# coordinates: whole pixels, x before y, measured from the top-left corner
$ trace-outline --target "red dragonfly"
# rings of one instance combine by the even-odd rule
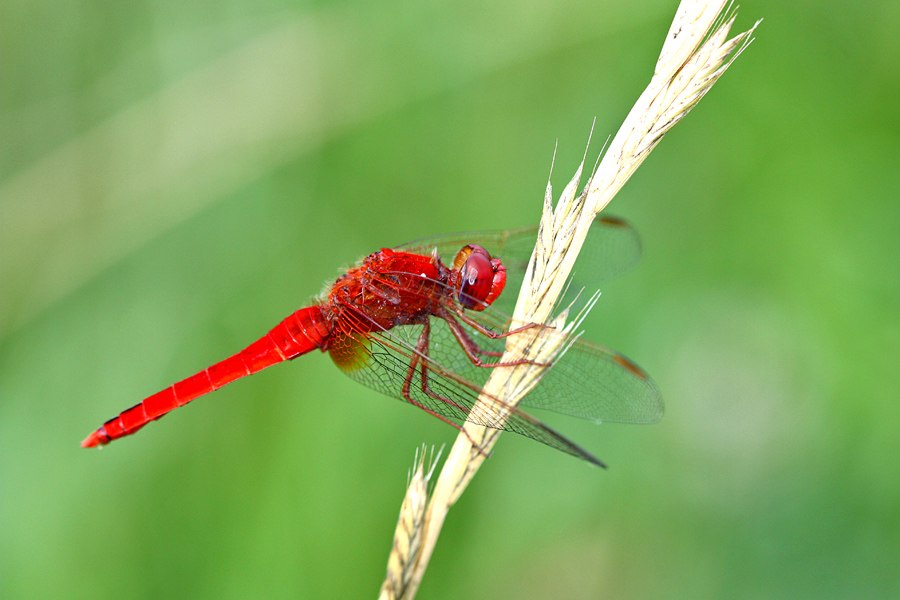
[[[174,409],[242,377],[317,349],[328,352],[338,367],[354,379],[375,390],[410,403],[462,430],[457,420],[516,432],[603,467],[598,459],[534,417],[495,398],[496,406],[505,410],[473,409],[492,368],[520,364],[528,361],[498,362],[508,338],[538,325],[533,324],[508,331],[509,318],[496,307],[514,304],[514,294],[501,295],[507,285],[518,291],[537,234],[536,226],[504,232],[487,232],[426,238],[372,254],[336,280],[329,292],[312,305],[295,312],[247,348],[147,398],[102,425],[82,442],[82,447],[98,446],[131,434]],[[590,420],[647,423],[660,419],[663,407],[657,388],[644,371],[629,359],[605,347],[571,336],[568,350],[546,371],[541,381],[520,405],[550,410]],[[592,283],[628,269],[640,255],[640,244],[634,231],[626,222],[613,216],[596,219],[575,270],[586,267]]]

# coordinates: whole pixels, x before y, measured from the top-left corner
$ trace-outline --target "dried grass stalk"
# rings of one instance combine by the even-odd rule
[[[752,28],[728,40],[728,35],[737,13],[723,1],[710,2],[683,0],[679,7],[660,54],[653,78],[630,112],[583,191],[578,193],[584,162],[563,191],[554,212],[552,205],[552,188],[548,181],[538,237],[513,316],[513,324],[548,323],[552,328],[531,329],[515,336],[515,357],[508,343],[504,362],[524,356],[538,363],[551,363],[562,349],[558,331],[570,332],[577,323],[567,323],[567,311],[551,317],[594,217],[604,208],[669,129],[682,119],[712,86],[748,44],[759,21]],[[438,479],[423,519],[401,516],[401,522],[419,523],[423,529],[418,557],[407,556],[399,563],[411,571],[396,572],[389,567],[388,580],[409,578],[398,598],[411,600],[418,588],[448,510],[457,500],[495,442],[501,431],[466,423],[450,452]],[[499,398],[508,406],[515,406],[538,382],[544,367],[527,364],[495,369],[487,383],[481,401],[494,413],[499,412],[492,398]],[[395,548],[407,542],[395,542]]]
[[[413,578],[417,559],[420,553],[428,495],[428,485],[441,451],[427,460],[430,466],[426,466],[426,450],[424,445],[421,451],[417,450],[407,487],[407,491],[401,506],[400,514],[388,563],[387,573],[379,595],[379,600],[397,600],[403,598]]]

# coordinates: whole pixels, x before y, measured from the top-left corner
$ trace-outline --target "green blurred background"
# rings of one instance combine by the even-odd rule
[[[2,2],[0,15],[0,598],[375,598],[381,582],[409,466],[418,445],[451,443],[456,432],[439,421],[349,381],[320,353],[233,384],[102,452],[79,449],[81,439],[117,411],[245,346],[313,296],[342,266],[375,249],[430,234],[536,223],[554,145],[559,140],[554,182],[558,191],[574,171],[596,116],[594,155],[647,83],[676,1],[515,3],[151,1],[120,3],[88,1]],[[849,13],[839,3],[757,1],[743,4],[735,32],[764,17],[757,39],[692,114],[671,132],[613,202],[609,212],[629,218],[643,235],[645,256],[637,271],[605,286],[587,336],[631,355],[657,379],[668,408],[663,422],[652,426],[603,425],[556,417],[548,420],[612,465],[606,473],[516,435],[507,435],[451,513],[421,590],[421,598],[886,598],[900,589],[900,413],[896,364],[900,351],[900,203],[900,55],[896,48],[900,3],[861,2]]]

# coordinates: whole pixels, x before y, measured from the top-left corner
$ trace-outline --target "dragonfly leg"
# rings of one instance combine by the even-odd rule
[[[416,344],[416,350],[411,359],[401,392],[403,398],[411,404],[418,407],[457,429],[465,435],[473,447],[486,458],[490,456],[471,436],[466,429],[443,415],[413,399],[410,390],[417,368],[421,370],[421,390],[428,396],[440,402],[453,407],[462,413],[459,418],[466,419],[470,412],[469,408],[431,391],[428,382],[427,370],[428,370],[427,360],[429,345],[430,324],[426,322]]]
[[[553,328],[550,326],[537,323],[530,323],[520,327],[501,333],[497,333],[489,329],[477,321],[468,316],[462,308],[458,306],[454,306],[453,311],[461,320],[475,329],[484,335],[493,339],[497,339],[506,337],[534,328]]]
[[[444,310],[435,311],[435,316],[442,318],[448,325],[452,333],[471,362],[476,366],[492,368],[497,367],[509,367],[524,364],[529,364],[539,366],[549,366],[549,364],[523,359],[507,362],[484,362],[477,354],[484,354],[494,356],[502,356],[501,353],[488,352],[481,349],[462,327],[453,315]],[[506,334],[518,332],[539,325],[533,324],[528,326],[514,330]],[[482,332],[488,331],[478,324],[477,329]],[[494,334],[494,339],[506,336]],[[475,323],[465,320],[470,324]]]

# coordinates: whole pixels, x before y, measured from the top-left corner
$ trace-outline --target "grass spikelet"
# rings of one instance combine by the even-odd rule
[[[692,109],[747,46],[759,21],[746,31],[728,39],[736,14],[724,1],[684,0],[680,5],[657,62],[653,77],[635,104],[582,191],[578,193],[585,160],[561,194],[554,211],[552,188],[548,182],[537,241],[517,302],[512,324],[545,323],[549,328],[533,328],[509,338],[502,362],[524,357],[542,364],[551,363],[565,349],[559,331],[571,334],[578,321],[568,323],[568,310],[552,316],[591,224],[666,133]],[[394,549],[420,545],[417,558],[397,556],[397,565],[412,571],[400,569],[396,578],[407,582],[399,595],[382,597],[410,600],[415,596],[449,508],[457,501],[495,443],[501,431],[467,423],[451,449],[423,515],[402,515],[397,531],[410,541],[395,541]],[[513,367],[495,369],[486,384],[481,401],[493,412],[503,412],[492,398],[498,398],[512,408],[538,383],[545,367],[524,363]],[[407,499],[410,511],[421,504]],[[391,568],[389,578],[395,577]]]
[[[386,576],[379,595],[379,600],[395,600],[403,597],[413,577],[415,565],[420,553],[428,495],[428,485],[442,450],[428,458],[424,444],[421,449],[417,450],[401,509],[389,558]]]

